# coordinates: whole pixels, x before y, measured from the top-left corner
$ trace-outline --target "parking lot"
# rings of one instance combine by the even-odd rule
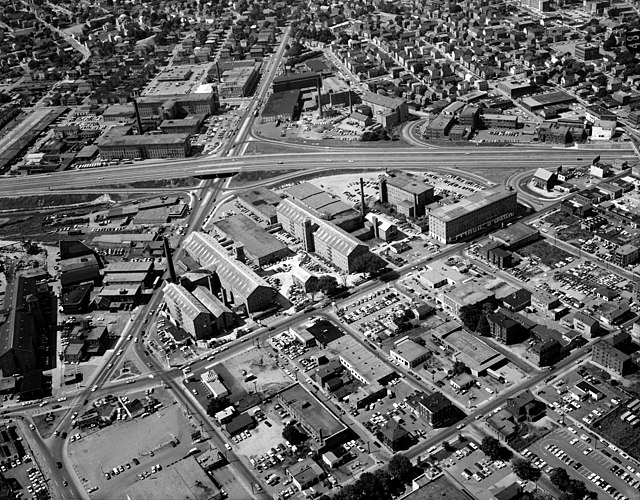
[[[159,465],[163,467],[186,455],[191,445],[190,432],[193,430],[177,405],[172,405],[144,418],[119,421],[104,429],[76,432],[81,437],[68,444],[68,454],[76,473],[87,491],[96,487],[94,497],[108,499],[126,496],[126,489],[132,484],[140,479],[139,475],[149,473]],[[114,467],[118,470],[117,474],[113,471]],[[178,445],[172,445],[177,439]]]
[[[442,462],[443,465],[450,475],[476,498],[483,500],[493,498],[492,489],[506,486],[516,480],[508,464],[500,460],[492,461],[480,450],[475,442],[470,441]]]
[[[615,454],[604,445],[596,441],[589,433],[572,426],[552,432],[522,452],[526,455],[533,454],[526,457],[538,462],[546,473],[550,473],[553,467],[564,467],[572,477],[584,481],[587,487],[598,494],[600,498],[613,498],[617,500],[632,499],[637,498],[637,487],[640,482],[636,483],[630,471],[623,471],[619,477],[614,471],[614,467],[622,469],[614,460]],[[622,478],[622,474],[628,474],[629,481]],[[538,460],[545,460],[542,465]]]

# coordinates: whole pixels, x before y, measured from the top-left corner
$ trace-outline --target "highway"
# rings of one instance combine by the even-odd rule
[[[129,165],[110,166],[40,175],[12,177],[3,177],[0,181],[0,191],[17,196],[39,194],[58,190],[104,187],[107,192],[109,185],[153,179],[166,179],[193,176],[208,176],[245,170],[274,170],[326,168],[349,170],[396,168],[407,168],[415,170],[427,170],[444,167],[473,172],[496,170],[514,171],[521,170],[534,170],[539,167],[555,167],[564,163],[590,163],[595,156],[600,155],[603,161],[616,159],[631,160],[637,158],[632,151],[556,149],[543,150],[531,148],[473,148],[465,149],[448,147],[435,149],[402,148],[386,150],[371,148],[300,153],[265,154],[257,156],[219,158],[201,157],[162,161],[149,160]]]

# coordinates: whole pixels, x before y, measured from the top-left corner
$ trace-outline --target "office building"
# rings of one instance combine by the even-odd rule
[[[367,91],[365,91],[361,97],[362,104],[370,107],[372,111],[373,119],[384,127],[389,128],[401,124],[410,118],[408,104],[402,99],[385,96]]]
[[[97,142],[101,157],[106,160],[114,160],[144,158],[153,159],[176,158],[183,158],[189,155],[190,149],[189,133],[176,134],[134,135],[129,135],[131,127],[114,127],[104,134]]]
[[[437,428],[445,426],[454,418],[458,415],[458,411],[448,398],[446,398],[441,392],[436,392],[428,396],[424,393],[420,392],[415,395],[408,398],[408,404],[412,407],[413,411],[426,420],[429,425],[433,428]]]
[[[370,253],[368,247],[351,235],[338,227],[330,221],[322,219],[320,214],[306,206],[303,202],[290,198],[282,201],[277,209],[278,222],[282,224],[283,230],[303,242],[305,250],[316,253],[343,272],[350,273],[356,272]]]
[[[454,243],[486,231],[496,226],[507,222],[515,217],[517,206],[517,192],[500,188],[490,191],[481,191],[470,196],[457,203],[440,207],[429,212],[429,231],[431,237],[443,243]]]
[[[425,183],[413,176],[400,172],[395,172],[390,175],[381,177],[379,183],[380,201],[383,203],[388,203],[399,213],[403,214],[408,217],[419,217],[425,215],[425,206],[433,202],[434,198],[434,187]]]
[[[321,74],[316,72],[306,72],[302,73],[293,73],[279,76],[273,79],[272,88],[274,94],[286,91],[295,90],[300,90],[314,88],[321,88],[322,84]]]
[[[303,430],[308,435],[322,447],[331,447],[339,444],[341,438],[348,434],[348,427],[328,408],[312,394],[299,384],[294,384],[275,396],[285,410],[294,418]]]
[[[240,98],[249,96],[252,92],[258,80],[260,67],[260,63],[255,63],[251,65],[235,65],[222,71],[222,82],[219,87],[220,98]]]
[[[156,118],[163,120],[184,117],[188,115],[203,115],[208,116],[217,112],[219,105],[217,89],[215,87],[211,93],[195,93],[171,95],[151,95],[138,97],[136,100],[137,109],[141,120]]]
[[[193,232],[184,240],[183,245],[185,252],[201,266],[210,268],[218,278],[223,294],[226,298],[225,303],[232,303],[236,306],[243,306],[248,315],[274,306],[277,292],[262,278],[255,273],[252,269],[229,254],[227,250],[211,236],[201,232]]]
[[[597,343],[593,346],[592,357],[593,362],[614,373],[621,376],[625,375],[630,371],[632,363],[631,357],[627,354],[619,349],[620,345],[624,345],[626,338],[630,343],[631,339],[627,333],[625,337],[616,338],[603,340]]]

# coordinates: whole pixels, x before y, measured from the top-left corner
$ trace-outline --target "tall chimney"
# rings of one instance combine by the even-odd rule
[[[221,74],[219,66],[219,64],[216,60],[216,67],[217,73],[218,83],[221,83]]]
[[[167,267],[169,272],[170,278],[170,282],[174,283],[177,281],[176,274],[172,258],[172,255],[168,240],[166,237],[163,238],[164,252],[167,262]]]
[[[323,118],[322,104],[321,99],[321,86],[320,83],[317,87],[318,104],[319,114],[319,118]]]
[[[361,209],[360,207],[361,213],[361,218],[364,223],[366,212],[365,200],[363,179],[361,176],[360,181],[360,193]]]
[[[237,243],[234,247],[235,255],[236,259],[244,263],[246,261],[246,257],[244,249],[244,247],[241,243]]]
[[[137,102],[137,98],[133,100],[134,107],[137,126],[139,136],[140,135],[144,134],[143,133],[142,125],[138,106]]]

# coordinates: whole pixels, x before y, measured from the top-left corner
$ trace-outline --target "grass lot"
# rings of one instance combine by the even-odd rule
[[[34,415],[32,418],[35,426],[44,440],[52,436],[53,430],[54,425],[56,425],[58,415],[65,410],[59,410],[57,411],[49,412],[47,411],[40,414]],[[47,422],[45,419],[47,415],[53,416],[53,419]]]
[[[569,214],[561,212],[556,212],[546,217],[545,222],[551,223],[554,227],[565,226],[569,226],[558,231],[558,236],[563,240],[569,242],[576,241],[579,239],[589,240],[593,235],[593,233],[587,230],[581,228],[580,220]]]
[[[536,426],[525,422],[518,426],[517,436],[513,440],[509,442],[510,446],[517,451],[520,451],[526,448],[536,441],[544,437],[553,430],[553,427],[550,423],[545,426],[540,425]]]
[[[295,169],[285,169],[281,170],[265,170],[247,171],[243,170],[233,177],[229,187],[235,188],[247,184],[269,179],[298,171]]]
[[[540,259],[543,264],[553,268],[557,262],[564,260],[572,255],[567,252],[546,242],[545,240],[539,240],[518,250],[518,253],[523,256],[534,256]]]
[[[602,435],[636,459],[640,461],[640,433],[637,428],[634,429],[626,422],[621,421],[619,417],[626,411],[626,406],[619,406],[597,423],[594,428]]]
[[[0,210],[36,209],[40,208],[56,206],[63,206],[86,203],[92,202],[102,196],[101,194],[70,194],[50,194],[34,196],[8,197],[0,198]]]
[[[200,183],[200,179],[192,177],[184,177],[185,178],[151,180],[121,184],[116,184],[104,186],[105,190],[112,189],[143,189],[147,188],[152,189],[169,189],[174,188],[195,187]]]

